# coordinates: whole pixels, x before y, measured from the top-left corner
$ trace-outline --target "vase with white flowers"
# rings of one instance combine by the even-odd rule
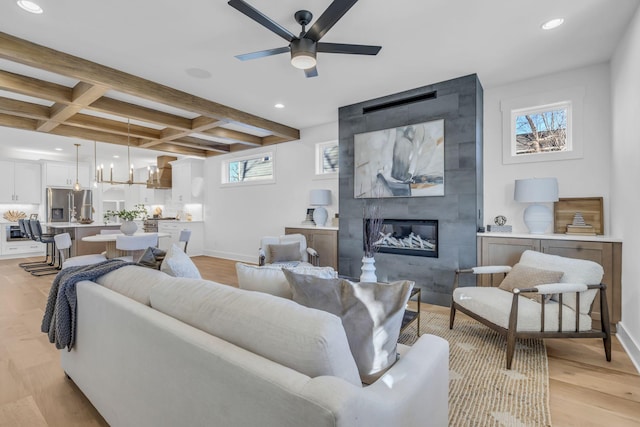
[[[383,228],[383,223],[382,208],[377,199],[366,202],[363,208],[363,217],[365,220],[365,224],[363,236],[364,246],[364,255],[362,259],[362,273],[360,277],[360,282],[377,282],[374,254],[378,251],[379,247],[378,241],[380,240]]]
[[[110,210],[105,211],[103,217],[106,224],[109,218],[115,216],[120,218],[123,221],[120,229],[124,235],[132,235],[136,232],[138,227],[134,220],[139,218],[144,219],[148,215],[147,210],[144,204],[137,204],[131,210],[124,209],[116,211]]]

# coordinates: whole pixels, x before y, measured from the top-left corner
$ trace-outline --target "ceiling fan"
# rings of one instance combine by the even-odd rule
[[[313,16],[311,12],[304,10],[297,11],[293,16],[302,27],[300,35],[296,36],[288,30],[266,16],[243,0],[229,0],[228,4],[289,42],[288,46],[239,55],[235,57],[243,61],[270,56],[287,52],[291,52],[291,62],[294,67],[304,70],[306,77],[316,77],[318,74],[316,66],[316,56],[317,52],[330,53],[368,55],[376,55],[380,50],[382,46],[329,43],[319,41],[358,0],[334,0],[307,32],[306,27],[311,21]]]

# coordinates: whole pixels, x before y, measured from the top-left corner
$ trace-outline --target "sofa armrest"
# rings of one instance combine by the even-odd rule
[[[428,414],[428,425],[437,426],[448,426],[449,354],[449,346],[447,341],[437,336],[425,334],[381,377],[371,385],[361,388],[348,384],[339,378],[326,376],[311,379],[301,391],[301,395],[314,401],[332,413],[341,415],[333,424],[338,427],[399,426],[408,427],[420,427],[425,425],[425,414]]]
[[[480,266],[474,267],[470,269],[473,274],[494,274],[503,273],[505,274],[510,272],[513,267],[504,265],[506,266],[499,265],[501,266]]]
[[[308,246],[306,250],[310,258],[311,264],[315,266],[318,266],[319,264],[319,256],[318,252],[314,249],[309,247]]]

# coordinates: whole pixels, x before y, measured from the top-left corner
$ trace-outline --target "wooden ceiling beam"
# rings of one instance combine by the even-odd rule
[[[37,120],[32,119],[28,118],[9,115],[0,113],[0,126],[9,127],[20,129],[24,130],[35,131],[37,124]]]
[[[199,149],[188,147],[179,146],[172,143],[165,143],[157,146],[153,147],[153,150],[155,150],[177,154],[188,155],[202,157],[206,157],[207,151],[203,150],[204,149]]]
[[[220,149],[221,147],[198,144],[194,144],[186,142],[178,141],[172,141],[171,144],[174,145],[192,148],[203,150],[209,152],[215,152],[220,154],[224,154],[229,153],[228,146],[226,150]]]
[[[207,149],[216,151],[224,153],[230,153],[229,145],[212,141],[202,139],[194,137],[185,137],[172,141],[172,143],[192,144],[190,145],[194,146],[199,146],[203,148],[207,146]]]
[[[73,99],[71,104],[56,103],[51,109],[51,114],[49,119],[37,129],[38,131],[47,132],[64,122],[101,97],[108,91],[107,87],[80,82],[73,88],[72,97]]]
[[[247,145],[251,147],[256,147],[262,145],[262,138],[257,136],[229,129],[219,127],[214,129],[210,129],[202,132],[201,133],[222,139],[229,143],[238,143]]]
[[[53,102],[68,103],[72,102],[73,89],[65,86],[29,77],[23,76],[6,71],[0,70],[0,88],[12,92],[18,93],[36,98]]]
[[[226,122],[201,116],[192,120],[192,125],[191,130],[179,130],[167,128],[161,131],[161,136],[155,141],[149,141],[142,144],[146,148],[150,148],[161,143],[174,141],[179,138],[185,137],[193,133],[201,132],[221,125]]]
[[[246,124],[270,132],[275,135],[292,140],[299,139],[300,134],[299,130],[184,92],[102,65],[17,38],[6,33],[0,33],[0,58],[19,63],[83,81],[91,84],[107,86],[117,91],[163,104],[169,105],[212,118]]]
[[[166,126],[182,130],[191,130],[191,121],[190,119],[159,111],[106,97],[102,97],[91,104],[88,108],[92,110],[127,118],[140,120],[159,125]]]
[[[0,113],[39,120],[45,120],[49,117],[50,111],[49,107],[28,102],[15,100],[10,98],[0,97]]]
[[[128,129],[126,123],[85,114],[79,113],[64,122],[64,123],[74,126],[97,130],[126,136],[130,132],[130,136],[148,139],[156,139],[160,138],[161,131],[156,129],[146,127],[134,124],[131,124]]]

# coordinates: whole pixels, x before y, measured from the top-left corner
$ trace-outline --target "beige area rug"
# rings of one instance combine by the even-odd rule
[[[439,336],[447,340],[450,346],[449,383],[449,426],[511,426],[515,427],[534,426],[551,426],[551,419],[548,398],[548,361],[543,341],[535,339],[518,340],[511,371],[506,369],[506,339],[485,326],[458,313],[455,321],[453,331],[449,329],[449,315],[430,313],[423,311],[421,315],[421,334],[431,334]],[[410,345],[416,340],[416,324],[415,322],[401,334],[399,342]]]

